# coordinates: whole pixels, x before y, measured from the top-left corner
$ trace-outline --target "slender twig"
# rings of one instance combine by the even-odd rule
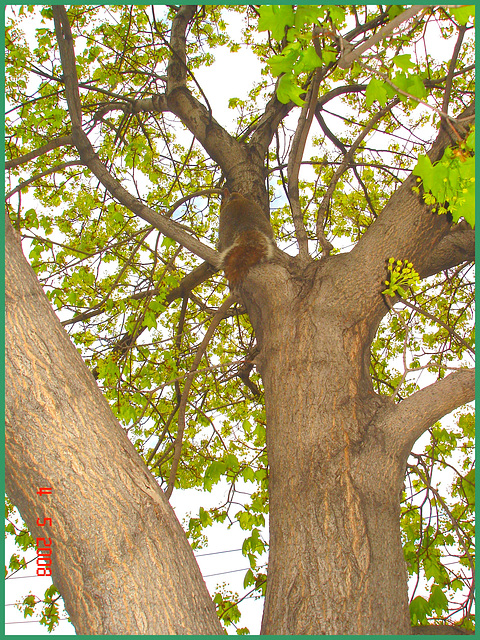
[[[305,145],[314,115],[322,73],[321,67],[315,71],[309,91],[309,97],[302,109],[293,140],[288,162],[288,196],[292,210],[292,215],[297,239],[299,247],[299,253],[301,259],[308,259],[308,238],[304,224],[299,199],[299,184],[298,179],[301,160],[305,149]],[[318,43],[318,30],[314,27],[312,39],[317,49]]]
[[[323,234],[323,220],[329,203],[338,181],[352,160],[355,152],[368,134],[375,126],[379,120],[395,106],[399,102],[399,98],[395,98],[374,115],[353,143],[344,158],[331,180],[325,195],[319,207],[317,215],[317,236],[320,230]]]
[[[460,26],[458,36],[450,62],[446,81],[443,100],[442,105],[442,111],[447,113],[449,104],[456,63],[458,58],[463,40],[467,27],[465,26]]]
[[[163,302],[166,307],[175,300],[192,291],[192,289],[210,278],[215,271],[208,263],[204,262],[184,277],[178,286],[168,291]],[[134,300],[139,300],[157,295],[161,292],[160,288],[156,287],[132,295],[122,299],[120,302],[128,302]],[[85,312],[82,316],[82,320],[90,319],[103,313],[104,308],[95,308]],[[63,326],[74,324],[79,321],[80,316],[76,316],[68,320],[62,322]],[[130,334],[125,334],[118,343],[129,342]]]
[[[443,109],[439,109],[430,104],[426,101],[412,94],[401,89],[391,81],[389,77],[381,71],[377,70],[366,64],[358,61],[359,65],[374,75],[376,75],[393,88],[394,88],[397,93],[425,106],[446,121],[458,141],[461,142],[463,138],[462,137],[457,130],[454,125],[465,120],[473,119],[469,118],[464,119],[460,118],[454,118],[448,115]]]
[[[384,296],[387,304],[391,311],[396,314],[400,322],[404,326],[405,334],[403,347],[402,354],[402,358],[404,370],[401,378],[389,400],[393,402],[398,395],[402,386],[405,381],[410,370],[409,369],[406,358],[409,337],[410,329],[408,325],[402,316],[400,312],[395,309],[393,305],[388,296]]]
[[[78,160],[76,161],[70,161],[58,164],[38,174],[34,175],[28,179],[22,182],[4,196],[6,201],[13,196],[13,195],[27,186],[32,183],[46,176],[57,172],[62,171],[66,168],[73,166],[83,166],[84,162]]]
[[[163,233],[205,260],[214,265],[219,263],[218,253],[189,234],[177,223],[159,214],[130,194],[108,170],[95,152],[92,145],[82,128],[82,114],[72,35],[65,6],[53,5],[53,12],[57,39],[60,51],[62,66],[64,74],[67,103],[72,124],[72,137],[79,152],[81,159],[113,197],[134,213],[151,224]]]
[[[345,146],[330,130],[326,124],[317,105],[316,114],[316,118],[325,134],[340,150],[345,157],[348,153]],[[366,201],[372,215],[376,218],[377,215],[369,194],[368,190],[358,171],[356,163],[352,163],[351,167],[354,174],[364,193]]]
[[[36,149],[30,152],[16,158],[5,161],[5,168],[6,170],[14,168],[50,151],[61,146],[72,145],[74,144],[71,135],[56,138]]]
[[[424,316],[444,328],[444,329],[473,355],[475,355],[474,349],[459,335],[452,328],[437,317],[420,307],[402,298],[401,303]]]
[[[189,391],[196,371],[201,361],[211,339],[217,327],[224,317],[225,313],[236,299],[233,295],[229,295],[220,307],[212,320],[203,340],[199,346],[192,366],[186,379],[183,391],[178,414],[178,428],[177,435],[174,446],[174,454],[167,487],[165,494],[168,500],[173,491],[177,471],[181,455],[182,445],[185,426],[185,415]]]
[[[159,447],[176,413],[180,406],[181,400],[181,395],[178,380],[175,383],[175,388],[177,400],[175,407],[171,412],[154,448],[150,454],[147,461],[147,465],[151,462]],[[177,352],[177,366],[179,362],[179,356],[181,345],[182,336],[184,331],[184,327],[189,297],[187,293],[183,298],[175,339],[175,345]],[[157,460],[154,466],[158,466],[161,460]]]
[[[472,543],[470,537],[461,530],[457,520],[453,515],[446,503],[444,499],[433,485],[431,481],[426,477],[421,469],[416,465],[410,467],[413,468],[423,481],[428,489],[433,493],[436,499],[440,504],[450,520],[457,533],[459,541],[463,548],[466,557],[469,561],[471,568],[474,568],[474,560],[469,550]]]

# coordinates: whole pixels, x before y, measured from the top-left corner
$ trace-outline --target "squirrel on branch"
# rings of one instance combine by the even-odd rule
[[[275,244],[273,231],[269,221],[256,203],[246,198],[238,192],[231,192],[225,188],[220,211],[218,249],[220,253],[221,265],[224,270],[231,289],[241,283],[246,276],[249,269],[260,262],[272,258]]]

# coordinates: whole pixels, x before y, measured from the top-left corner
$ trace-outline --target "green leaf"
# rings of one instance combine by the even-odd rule
[[[346,10],[343,6],[335,5],[328,5],[328,11],[333,23],[338,27],[339,27],[343,24],[345,20]]]
[[[375,100],[379,100],[378,101],[382,107],[386,105],[387,99],[387,92],[385,87],[385,83],[381,81],[376,78],[372,78],[366,89],[366,104],[367,108],[371,106]]]
[[[427,97],[427,94],[425,86],[421,78],[417,75],[408,76],[407,88],[407,92],[416,97],[423,100]]]
[[[305,93],[303,89],[298,86],[293,75],[294,74],[285,74],[280,78],[277,90],[277,94],[278,100],[284,104],[287,104],[291,101],[299,106],[303,106],[306,102],[299,96],[304,93]]]
[[[427,617],[431,612],[431,607],[429,603],[426,599],[421,596],[416,596],[410,604],[410,612],[413,624],[426,622]]]
[[[313,46],[309,46],[306,50],[301,52],[298,62],[294,66],[294,71],[296,75],[305,72],[309,72],[322,65],[322,60],[317,54]]]
[[[224,456],[224,462],[226,466],[226,468],[228,468],[234,471],[238,471],[240,465],[238,460],[235,454],[231,453],[229,453]]]
[[[433,166],[428,156],[424,154],[420,154],[417,163],[413,169],[412,174],[420,176],[421,180],[422,179],[425,192],[426,191],[430,191],[433,187],[434,181],[434,177]]]
[[[470,18],[475,16],[475,5],[462,5],[455,7],[447,7],[447,11],[451,14],[460,25],[466,25]]]
[[[322,62],[327,65],[335,61],[336,59],[338,54],[337,50],[332,47],[328,46],[325,46],[322,50],[321,54],[322,56]]]
[[[145,317],[142,326],[146,326],[147,328],[154,329],[157,327],[157,318],[156,314],[152,311],[148,311],[145,313]]]
[[[462,217],[469,223],[472,228],[475,228],[475,184],[473,181],[469,186],[464,188],[458,196],[458,202],[450,208],[454,222],[458,222]]]
[[[300,52],[300,46],[287,45],[281,55],[272,56],[268,61],[272,75],[276,77],[284,73],[289,73],[292,71],[295,64],[298,59]]]
[[[444,611],[448,611],[448,600],[441,588],[437,585],[433,585],[429,599],[429,602],[432,608],[438,616],[441,616]]]
[[[465,436],[472,438],[475,436],[475,420],[474,416],[470,413],[460,416],[458,423],[459,426]]]
[[[255,523],[255,519],[252,514],[245,511],[241,511],[236,514],[240,527],[244,530],[250,530]]]
[[[225,473],[226,469],[226,464],[222,461],[215,461],[210,464],[205,473],[204,478],[204,487],[207,491],[211,491],[214,483],[215,485],[220,479],[221,475]]]
[[[409,84],[408,79],[405,73],[401,72],[396,74],[392,79],[393,84],[399,89],[404,92],[408,93],[408,88]],[[399,97],[402,102],[405,102],[409,99],[403,93],[397,92]]]
[[[166,236],[165,236],[162,241],[162,246],[168,249],[169,248],[176,245],[176,241]],[[120,221],[120,223],[123,219],[123,216],[121,216]]]
[[[200,521],[204,528],[205,527],[211,525],[212,525],[213,521],[211,515],[202,507],[200,507],[199,512],[199,517]]]
[[[258,22],[258,31],[271,31],[274,38],[280,41],[284,36],[286,26],[294,26],[294,16],[292,6],[288,5],[262,5],[258,8],[260,15]]]
[[[392,19],[401,14],[404,10],[404,9],[403,5],[390,5],[388,9],[388,14],[390,18],[391,19]]]
[[[470,505],[474,508],[475,504],[475,471],[473,468],[465,477],[461,479],[461,484],[462,490],[464,494]]]
[[[253,470],[251,467],[247,467],[242,470],[242,476],[245,481],[255,482],[255,475]]]
[[[294,15],[294,24],[298,29],[302,29],[304,26],[317,23],[318,19],[323,18],[326,14],[327,8],[326,6],[308,5],[299,5],[296,9]]]
[[[472,127],[469,134],[466,139],[465,144],[466,148],[475,151],[475,127]]]
[[[248,628],[246,627],[240,627],[236,629],[236,634],[239,635],[250,635],[250,632]]]
[[[255,584],[255,580],[254,575],[251,569],[248,569],[248,570],[245,575],[243,584],[244,588],[246,588],[251,585]]]
[[[409,68],[415,67],[415,64],[411,60],[410,54],[404,54],[398,55],[393,57],[392,60],[393,64],[404,71],[408,71]]]

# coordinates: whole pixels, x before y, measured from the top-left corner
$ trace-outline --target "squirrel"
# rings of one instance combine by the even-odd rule
[[[275,244],[273,231],[270,223],[258,205],[237,192],[231,192],[225,188],[220,210],[218,249],[220,253],[221,266],[224,270],[231,289],[240,284],[246,276],[249,269],[260,262],[272,258]]]

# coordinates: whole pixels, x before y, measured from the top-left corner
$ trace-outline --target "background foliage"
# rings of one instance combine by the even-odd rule
[[[189,290],[182,284],[201,261],[113,200],[83,166],[74,148],[63,140],[71,133],[50,7],[16,6],[8,8],[6,31],[6,113],[7,211],[23,239],[24,249],[51,302],[132,441],[163,488],[169,481],[182,392],[206,329],[228,291],[221,271]],[[319,89],[320,117],[307,147],[300,179],[300,202],[313,258],[321,255],[315,234],[315,217],[322,210],[324,234],[336,252],[350,250],[413,167],[441,212],[446,199],[457,198],[456,219],[472,218],[473,133],[466,146],[454,143],[445,161],[432,168],[425,155],[439,125],[438,110],[456,114],[468,104],[473,93],[472,8],[430,8],[370,50],[347,70],[335,66],[341,34],[370,33],[402,11],[402,6],[255,7],[201,5],[188,37],[187,55],[191,90],[216,113],[222,94],[215,76],[202,88],[194,76],[227,51],[242,57],[248,49],[258,57],[259,76],[253,72],[249,94],[228,96],[236,121],[229,133],[246,140],[274,89],[283,103],[304,104],[305,91],[319,63],[326,70]],[[128,190],[152,208],[178,221],[205,243],[215,247],[222,176],[217,166],[172,114],[151,109],[151,97],[164,92],[173,6],[69,6],[68,11],[74,37],[85,129],[102,162]],[[204,547],[211,523],[239,524],[245,534],[243,552],[250,564],[243,583],[250,598],[263,595],[265,584],[268,469],[265,448],[265,417],[261,382],[251,363],[255,353],[255,338],[245,312],[238,304],[219,326],[193,378],[188,400],[182,456],[175,478],[176,490],[195,488],[226,493],[215,508],[200,508],[184,525],[194,550]],[[431,428],[410,458],[402,504],[403,541],[411,585],[412,622],[463,620],[464,626],[473,627],[473,512],[474,506],[473,415],[468,407]],[[404,298],[383,322],[372,347],[371,369],[377,392],[402,398],[471,359],[473,339],[473,266],[469,262],[419,282],[408,276],[393,289],[393,268],[386,284]],[[291,213],[285,193],[287,164],[298,108],[279,125],[267,162],[272,223],[279,247],[296,253]],[[14,535],[20,551],[9,560],[7,577],[26,565],[22,554],[34,544],[6,501],[7,534]],[[223,622],[242,632],[238,595],[220,587],[213,597]],[[53,629],[58,619],[57,594],[53,587],[44,595],[42,623]],[[24,616],[33,615],[36,600],[29,596],[23,601]],[[320,56],[312,38],[312,24],[319,28]],[[405,267],[409,256],[391,256]],[[443,176],[449,192],[437,189]],[[460,42],[454,58],[441,52],[452,50]]]

